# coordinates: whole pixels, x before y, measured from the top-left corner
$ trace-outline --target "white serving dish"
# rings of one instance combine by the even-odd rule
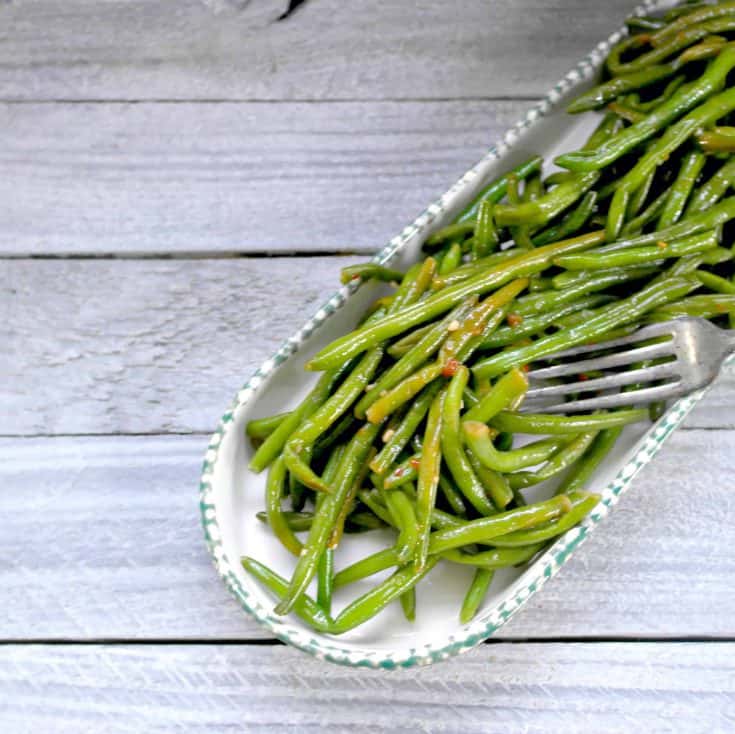
[[[406,623],[396,602],[360,628],[339,637],[318,634],[292,615],[283,618],[272,614],[273,598],[243,571],[238,559],[246,554],[264,562],[288,578],[295,562],[254,514],[263,508],[264,473],[256,476],[246,468],[253,450],[243,436],[247,420],[292,409],[312,386],[317,376],[302,369],[307,358],[338,336],[350,331],[380,286],[368,284],[357,289],[342,287],[274,356],[267,360],[241,389],[213,435],[204,461],[200,489],[201,515],[207,542],[218,572],[242,606],[276,637],[320,658],[348,665],[389,668],[434,662],[470,649],[496,632],[552,576],[607,515],[638,471],[654,457],[661,445],[703,395],[701,391],[676,402],[656,424],[627,426],[613,452],[599,469],[590,488],[603,494],[601,502],[582,524],[563,535],[526,569],[506,569],[497,573],[486,602],[475,620],[465,626],[458,622],[458,609],[472,573],[471,569],[442,563],[417,587],[417,622]],[[597,46],[518,122],[483,159],[373,258],[403,268],[417,259],[424,238],[454,218],[489,181],[536,152],[551,160],[557,153],[577,148],[595,125],[594,115],[570,116],[563,111],[567,102],[590,85],[610,47],[625,34],[621,29]],[[389,544],[389,534],[373,533],[351,537],[339,547],[335,561],[339,568]],[[335,610],[377,582],[381,574],[335,593]],[[636,12],[643,13],[675,5],[673,1],[644,3]],[[539,500],[545,496],[543,484],[529,497]]]

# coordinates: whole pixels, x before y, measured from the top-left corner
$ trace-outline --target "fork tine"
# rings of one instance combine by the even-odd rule
[[[595,351],[633,344],[652,337],[672,334],[672,325],[668,322],[659,322],[636,330],[630,335],[609,340],[590,344],[585,344],[556,353],[551,357],[558,358],[565,358]]]
[[[530,390],[526,394],[526,400],[530,400],[579,392],[584,392],[602,390],[629,385],[644,381],[647,383],[678,374],[678,366],[676,361],[672,361],[650,367],[612,374],[604,377],[537,388]]]
[[[622,366],[636,362],[673,354],[673,344],[672,339],[664,342],[614,353],[601,357],[562,364],[530,371],[526,376],[532,380],[548,379],[588,371],[606,369],[612,367]]]
[[[621,407],[652,402],[680,396],[686,391],[680,380],[675,382],[630,392],[625,392],[556,404],[549,407],[543,406],[543,413],[561,413],[591,411],[609,408]]]

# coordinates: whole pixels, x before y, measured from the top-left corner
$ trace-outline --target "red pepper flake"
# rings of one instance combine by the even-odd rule
[[[397,478],[398,478],[402,477],[405,473],[405,469],[403,468],[399,468],[394,471],[393,476]]]
[[[506,318],[507,322],[510,327],[514,328],[518,326],[523,322],[523,318],[520,314],[516,313],[509,313]]]
[[[530,367],[527,363],[526,365],[522,365],[520,369],[525,372],[529,372],[530,371]]]
[[[589,376],[585,373],[580,373],[578,376],[578,380],[582,382],[589,380]]]
[[[720,313],[724,313],[728,311],[728,308],[726,304],[722,303],[716,303],[715,306],[715,310],[716,310]]]
[[[416,458],[417,457],[412,457],[409,461],[410,466],[415,469],[418,470],[420,466],[420,459]]]
[[[656,244],[658,248],[662,249],[662,250],[667,248],[669,244],[663,241],[658,241]]]
[[[460,366],[460,362],[454,358],[450,358],[443,367],[441,374],[445,377],[450,377],[454,376]]]

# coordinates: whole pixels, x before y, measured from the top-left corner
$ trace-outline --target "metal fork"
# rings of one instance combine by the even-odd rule
[[[534,410],[533,404],[551,399],[551,403],[535,408],[544,412],[577,412],[644,404],[679,397],[708,385],[717,375],[725,359],[735,351],[735,333],[718,328],[703,318],[683,317],[646,326],[625,337],[577,347],[555,354],[549,359],[562,360],[559,364],[527,372],[531,385],[524,401],[523,409]],[[575,381],[535,386],[540,383],[576,375]],[[599,377],[584,378],[586,372],[611,371]],[[655,361],[651,366],[634,367],[637,363]],[[563,402],[565,396],[573,396],[571,400]]]

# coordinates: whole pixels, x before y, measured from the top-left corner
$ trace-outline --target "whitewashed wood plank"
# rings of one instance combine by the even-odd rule
[[[0,650],[0,694],[5,702],[0,717],[7,732],[150,731],[291,731],[333,734],[352,731],[453,734],[503,734],[522,731],[526,734],[664,732],[723,734],[735,726],[735,643],[684,643],[510,644],[487,645],[468,655],[427,668],[389,672],[342,668],[318,662],[284,646],[162,646],[90,647],[9,646]]]
[[[180,0],[174,9],[151,0],[119,1],[69,0],[60,5],[52,0],[16,0],[0,4],[0,24],[9,31],[0,38],[0,64],[3,99],[37,100],[122,99],[318,99],[453,98],[541,94],[588,51],[615,30],[639,0],[617,0],[599,4],[573,0],[550,3],[538,0],[484,2],[425,0],[417,4],[393,0],[376,3],[344,3],[337,0],[309,0],[288,21],[276,22],[287,0]]]
[[[0,517],[5,518],[0,540],[0,602],[0,639],[247,639],[267,636],[241,611],[217,577],[205,549],[197,513],[197,480],[207,436],[170,437],[154,437],[0,440]],[[677,433],[637,481],[608,522],[602,525],[567,565],[499,635],[503,638],[535,638],[620,636],[637,637],[735,636],[735,574],[732,477],[735,473],[735,431],[689,431]]]
[[[187,260],[0,260],[0,301],[8,311],[0,324],[0,339],[6,348],[0,357],[0,405],[0,435],[209,432],[233,395],[263,360],[270,356],[327,298],[337,286],[339,269],[356,258],[302,258]],[[735,427],[735,373],[723,374],[718,385],[687,420],[690,427]]]
[[[0,179],[0,255],[55,254],[352,251],[373,253],[401,230],[473,165],[531,105],[525,101],[471,102],[375,102],[316,104],[60,104],[0,105],[0,161],[4,174]]]
[[[305,258],[136,261],[122,260],[45,260],[0,261],[0,302],[9,308],[0,326],[0,338],[7,347],[1,359],[3,378],[0,382],[0,434],[191,432],[209,431],[239,388],[263,360],[270,356],[338,287],[339,269],[356,258]]]

